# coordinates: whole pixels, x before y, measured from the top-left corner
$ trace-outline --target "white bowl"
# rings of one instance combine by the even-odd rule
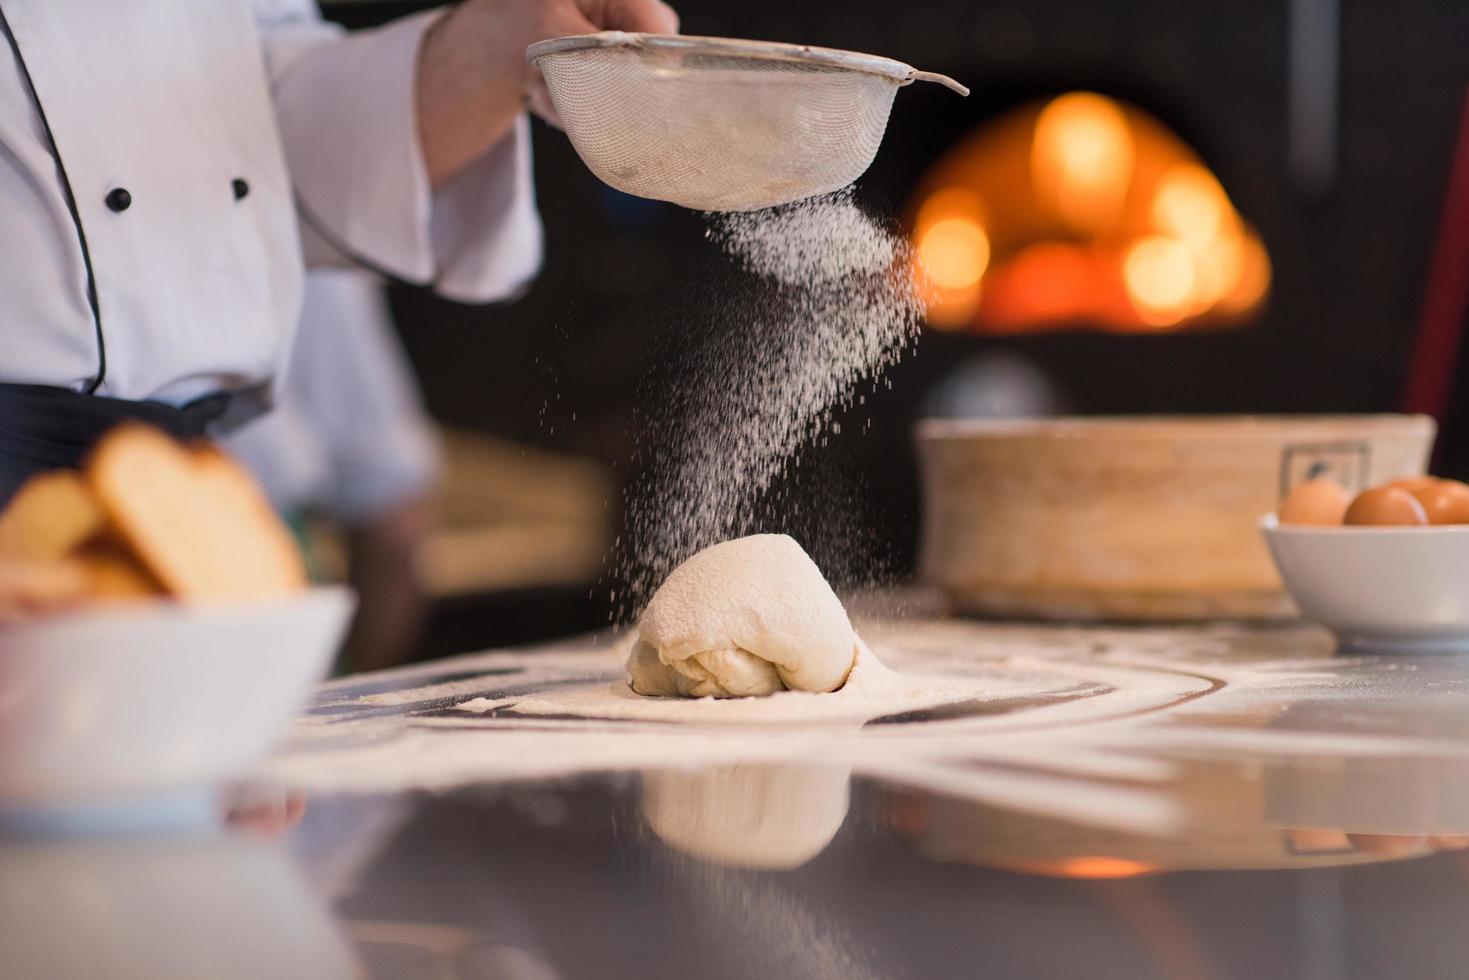
[[[1280,524],[1273,513],[1262,520],[1260,525],[1282,579],[1304,616],[1330,629],[1343,647],[1406,652],[1469,651],[1469,526],[1405,527],[1329,527]]]
[[[355,603],[349,589],[327,586],[270,603],[208,606],[163,602],[85,611],[0,630],[0,809],[17,810],[138,804],[196,793],[247,770],[268,752],[282,728],[328,671]]]

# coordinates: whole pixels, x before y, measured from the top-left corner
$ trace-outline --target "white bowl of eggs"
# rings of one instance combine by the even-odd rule
[[[1469,651],[1469,484],[1429,477],[1412,477],[1389,482],[1355,495],[1327,478],[1317,478],[1298,485],[1284,500],[1278,513],[1267,515],[1260,524],[1282,580],[1304,616],[1333,631],[1343,649],[1414,653]]]

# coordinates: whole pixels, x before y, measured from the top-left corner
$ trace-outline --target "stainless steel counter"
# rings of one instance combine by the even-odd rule
[[[1469,952],[1469,730],[1469,657],[1334,657],[1326,636],[1305,628],[1065,629],[935,620],[866,622],[862,635],[898,669],[992,679],[994,696],[816,721],[723,719],[707,724],[517,711],[526,693],[612,684],[618,672],[616,651],[592,644],[469,657],[327,685],[258,781],[236,800],[231,831],[206,836],[81,842],[8,839],[0,847],[0,957],[5,975],[505,977],[1185,977],[1431,977],[1463,975]]]

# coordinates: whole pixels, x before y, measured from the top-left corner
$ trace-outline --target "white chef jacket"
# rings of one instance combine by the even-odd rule
[[[484,302],[515,292],[540,266],[541,230],[533,200],[527,124],[522,117],[506,139],[437,193],[431,191],[417,135],[414,76],[421,35],[438,12],[412,16],[377,30],[346,34],[320,20],[310,0],[0,0],[19,58],[0,36],[0,382],[67,386],[109,396],[182,403],[209,392],[265,386],[281,371],[296,323],[304,264],[342,264],[347,251],[407,280],[433,283],[450,298]],[[94,274],[101,336],[89,306],[83,244],[68,209],[69,184]],[[300,212],[330,232],[323,238],[297,224]],[[51,153],[46,126],[55,140],[60,166]]]
[[[277,391],[274,410],[231,433],[223,444],[250,467],[272,502],[283,513],[312,509],[351,526],[430,490],[439,470],[439,447],[435,431],[420,400],[412,370],[396,338],[383,288],[372,276],[350,269],[318,269],[307,274],[299,326],[290,360]]]

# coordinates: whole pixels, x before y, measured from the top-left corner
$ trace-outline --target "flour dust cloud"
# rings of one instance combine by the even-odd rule
[[[664,366],[663,384],[654,408],[644,413],[634,462],[638,477],[626,491],[626,533],[615,549],[613,577],[621,583],[614,616],[636,611],[673,567],[702,546],[762,529],[848,539],[855,548],[862,536],[863,517],[844,505],[852,499],[851,487],[821,485],[821,466],[804,466],[802,459],[839,434],[841,413],[862,403],[915,342],[924,310],[905,239],[856,205],[851,188],[762,212],[708,214],[708,237],[738,270],[715,287],[692,292],[702,299],[686,329],[696,336]],[[813,553],[840,551],[841,540],[814,543]]]

